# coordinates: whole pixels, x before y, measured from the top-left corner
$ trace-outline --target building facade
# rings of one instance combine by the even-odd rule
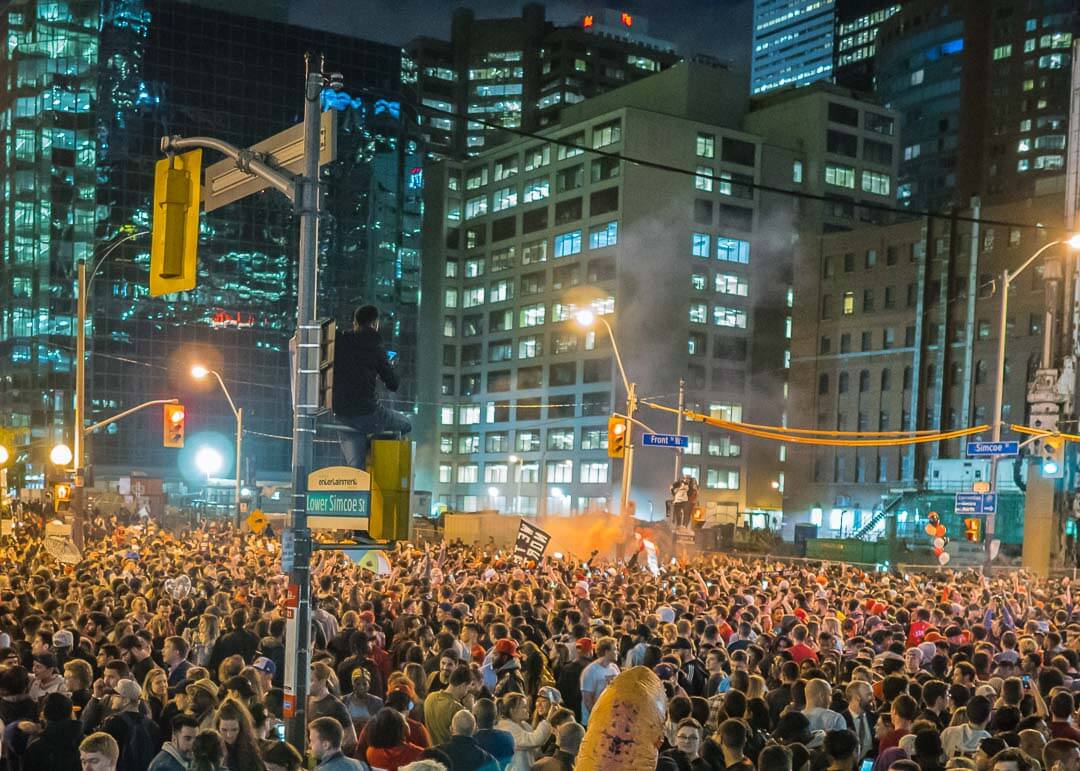
[[[903,6],[896,0],[837,0],[835,14],[835,26],[833,64],[833,80],[837,85],[869,93],[875,90],[875,70],[874,65],[877,46],[877,34],[881,24],[897,13]]]
[[[820,142],[808,147],[774,145],[743,129],[747,104],[735,76],[722,69],[686,63],[563,112],[563,123],[535,138],[513,141],[464,163],[445,162],[432,169],[426,190],[425,253],[444,256],[424,263],[423,292],[442,301],[423,308],[422,335],[441,340],[441,348],[422,360],[421,382],[432,386],[420,399],[434,408],[420,414],[417,470],[431,475],[417,482],[451,510],[495,509],[527,513],[566,513],[614,508],[621,463],[606,457],[607,417],[623,408],[625,393],[603,325],[587,330],[575,326],[574,309],[589,308],[611,323],[628,374],[640,394],[674,405],[680,377],[686,381],[688,408],[726,420],[775,424],[785,410],[791,252],[802,212],[798,198],[757,188],[801,190],[808,182],[803,173],[826,174],[817,146],[825,147],[827,107],[821,107]],[[681,471],[698,477],[706,510],[722,515],[775,511],[784,485],[783,448],[704,425],[690,424]],[[640,517],[660,517],[676,467],[671,451],[637,447],[632,495]],[[674,416],[644,407],[638,417],[660,432],[674,429]],[[628,163],[621,157],[647,159],[679,171]],[[807,90],[808,114],[815,114],[820,96]]]
[[[576,25],[557,26],[546,19],[543,4],[526,3],[519,18],[477,19],[473,11],[463,8],[453,13],[450,41],[418,37],[405,47],[416,73],[415,94],[423,109],[424,138],[432,151],[452,158],[473,155],[508,138],[500,127],[532,130],[558,122],[561,109],[664,69],[679,61],[673,44],[648,35],[648,18],[626,12],[603,9],[584,15]],[[443,113],[466,113],[477,120],[464,122]]]
[[[88,296],[88,419],[99,420],[150,399],[177,397],[188,407],[187,439],[220,442],[231,460],[232,414],[219,390],[192,383],[188,372],[196,360],[220,372],[246,416],[248,473],[288,467],[288,443],[268,436],[288,435],[291,421],[287,345],[295,320],[295,226],[282,197],[265,192],[202,217],[199,282],[195,291],[156,299],[146,294],[153,171],[162,134],[210,135],[244,147],[298,122],[302,116],[303,53],[321,51],[355,95],[324,107],[341,110],[338,163],[324,170],[327,212],[320,229],[321,311],[329,316],[364,300],[383,306],[390,345],[400,349],[407,372],[413,362],[418,283],[420,150],[399,103],[379,96],[400,92],[400,49],[292,26],[272,17],[272,3],[257,18],[234,15],[207,4],[142,1],[61,3],[25,0],[6,4],[0,19],[7,45],[0,67],[9,87],[0,99],[6,152],[3,162],[5,228],[0,248],[0,426],[17,431],[17,482],[40,482],[49,445],[71,438],[73,427],[74,276],[77,259],[87,259],[93,278]],[[192,472],[191,451],[167,451],[160,446],[161,412],[148,411],[116,424],[90,440],[90,458],[98,468],[147,469],[168,476]]]
[[[1080,17],[1074,3],[1064,0],[1036,0],[1023,8],[1004,0],[943,4],[922,0],[905,0],[900,11],[881,23],[876,41],[875,78],[877,98],[903,115],[903,155],[897,195],[899,203],[917,210],[947,211],[950,206],[964,207],[975,194],[988,203],[1033,194],[1038,180],[1062,173],[1069,104],[1072,41]]]
[[[1039,247],[1060,236],[1064,198],[1058,193],[963,213],[1012,226],[986,225],[937,217],[804,239],[796,256],[794,330],[792,349],[790,417],[794,427],[847,431],[942,431],[991,423],[996,364],[998,310],[997,277],[1005,268],[1016,269]],[[894,489],[915,489],[926,482],[931,460],[964,458],[963,439],[907,446],[830,448],[802,446],[791,449],[785,511],[786,522],[813,522],[831,536],[851,533],[870,520],[876,507]],[[1043,264],[1036,264],[1010,286],[1003,421],[1025,422],[1027,384],[1039,365],[1048,304]],[[970,439],[989,439],[989,430]],[[1022,226],[1042,223],[1050,230]]]
[[[751,93],[756,96],[787,87],[807,85],[818,80],[828,80],[832,74],[835,25],[835,0],[754,0],[753,43],[751,66]]]

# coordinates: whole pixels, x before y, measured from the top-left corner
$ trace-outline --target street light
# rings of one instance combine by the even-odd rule
[[[1052,241],[1039,248],[1015,271],[1003,270],[1000,278],[999,295],[999,316],[997,348],[997,374],[994,393],[994,405],[992,415],[992,442],[999,442],[1001,438],[1007,323],[1009,288],[1012,282],[1044,253],[1053,247],[1064,244],[1074,251],[1080,250],[1080,234],[1074,234],[1068,238]],[[986,536],[987,554],[990,555],[990,546],[994,536],[994,516],[987,518]],[[997,455],[991,459],[991,482],[992,490],[996,491],[997,483]],[[1051,332],[1048,323],[1043,334],[1048,341]],[[1049,345],[1044,342],[1044,357],[1049,358]],[[1049,362],[1044,360],[1043,367],[1049,367]]]
[[[209,375],[213,375],[219,384],[227,399],[236,421],[235,481],[235,513],[236,523],[239,528],[241,520],[241,499],[242,453],[243,417],[242,408],[237,408],[219,373],[200,364],[195,364],[191,369],[192,377],[199,380],[205,379]]]
[[[53,447],[49,456],[51,462],[55,465],[63,467],[67,467],[71,462],[73,458],[73,453],[70,447],[61,443]]]
[[[603,315],[598,315],[586,308],[575,313],[575,319],[578,325],[586,329],[591,328],[597,320],[601,322],[609,335],[622,381],[627,394],[626,405],[626,438],[623,473],[621,482],[620,505],[620,514],[627,515],[629,510],[629,504],[632,482],[634,447],[632,437],[633,423],[637,405],[636,392],[636,384],[629,381],[624,368],[620,352],[612,328]]]
[[[10,455],[8,449],[4,445],[0,444],[0,509],[6,508],[7,499],[7,470],[6,465],[10,459]]]

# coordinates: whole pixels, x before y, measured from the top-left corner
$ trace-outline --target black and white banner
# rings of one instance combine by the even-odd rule
[[[541,559],[547,546],[551,539],[551,535],[538,527],[522,519],[519,524],[515,547],[515,556],[536,561]]]

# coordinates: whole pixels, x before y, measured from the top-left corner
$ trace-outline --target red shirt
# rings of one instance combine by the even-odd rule
[[[818,656],[815,650],[804,643],[796,643],[787,649],[796,663],[800,664],[805,660],[809,659],[815,662],[818,662]]]
[[[379,748],[369,747],[366,752],[366,761],[373,766],[388,771],[397,771],[400,766],[407,765],[418,759],[423,752],[422,748],[410,743],[404,743],[391,748]]]
[[[900,739],[910,732],[905,729],[895,729],[882,736],[879,742],[878,751],[879,755],[886,750],[894,747],[898,747]]]

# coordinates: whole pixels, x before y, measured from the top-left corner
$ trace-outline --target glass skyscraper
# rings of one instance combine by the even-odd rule
[[[325,214],[320,225],[320,314],[348,321],[346,310],[365,301],[381,306],[388,345],[398,351],[406,385],[413,381],[419,261],[421,154],[412,127],[415,116],[400,104],[402,60],[399,48],[288,25],[281,19],[226,14],[212,4],[138,0],[14,0],[0,14],[5,46],[0,65],[7,88],[0,97],[4,228],[0,238],[0,427],[15,430],[17,483],[40,481],[49,445],[73,434],[74,269],[79,258],[90,264],[88,419],[97,420],[150,399],[177,397],[188,407],[188,441],[204,432],[230,437],[233,418],[220,392],[199,387],[187,374],[196,360],[220,372],[245,414],[247,470],[282,470],[288,466],[288,443],[271,437],[290,434],[287,342],[294,326],[296,227],[283,197],[268,191],[202,216],[197,289],[158,299],[147,295],[153,168],[162,134],[208,135],[245,147],[302,120],[303,52],[324,53],[328,69],[344,74],[345,96],[323,106],[340,111],[337,161],[323,169]],[[139,469],[175,476],[178,457],[160,446],[161,413],[150,409],[90,439],[91,459],[100,472]],[[271,3],[261,15],[274,17],[281,9]]]
[[[751,66],[751,94],[758,95],[789,86],[803,86],[818,80],[829,79],[832,71],[835,5],[833,0],[755,0],[752,61]]]

